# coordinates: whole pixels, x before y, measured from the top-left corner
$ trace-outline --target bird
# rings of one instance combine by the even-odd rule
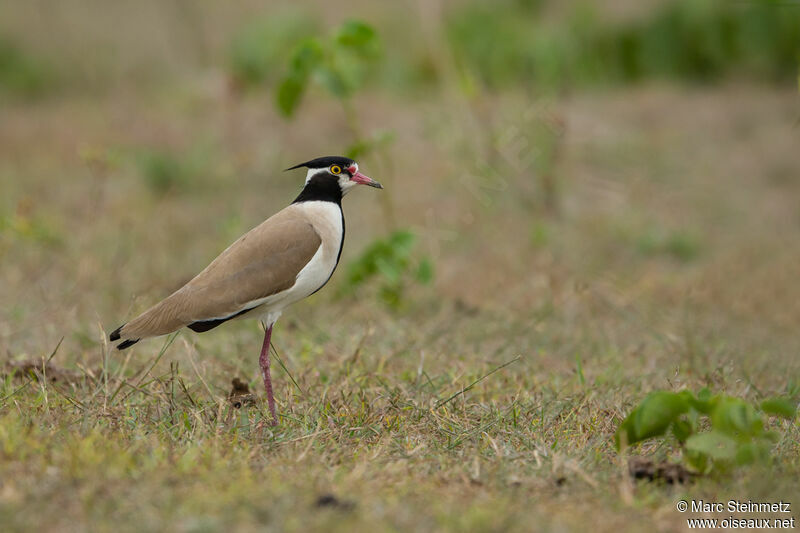
[[[186,327],[195,332],[206,332],[230,320],[257,319],[263,323],[264,335],[259,361],[273,426],[278,424],[270,370],[269,350],[273,327],[285,308],[317,292],[329,281],[340,260],[345,236],[345,223],[341,199],[356,186],[363,185],[383,189],[380,183],[360,172],[358,163],[351,158],[325,155],[293,166],[285,170],[307,169],[304,187],[293,202],[243,235],[221,253],[202,271],[180,288],[136,317],[114,330],[108,337],[121,351],[146,338],[165,335]]]

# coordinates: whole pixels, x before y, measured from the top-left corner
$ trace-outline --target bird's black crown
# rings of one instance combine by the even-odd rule
[[[303,167],[314,169],[319,168],[325,168],[333,165],[337,165],[343,168],[347,168],[355,163],[355,161],[349,158],[340,156],[324,156],[301,163],[286,169],[287,171]]]

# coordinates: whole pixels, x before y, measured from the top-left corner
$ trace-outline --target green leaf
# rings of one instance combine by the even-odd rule
[[[338,99],[347,100],[362,85],[372,58],[376,56],[379,49],[377,34],[372,27],[361,21],[347,21],[332,35],[319,38],[307,38],[300,43],[291,57],[286,75],[279,86],[276,98],[276,105],[283,115],[289,117],[294,113],[309,82],[317,83]]]
[[[760,407],[763,412],[770,415],[779,416],[791,420],[795,419],[796,413],[796,404],[789,399],[776,397],[765,400],[760,404]]]
[[[434,273],[432,261],[427,257],[424,257],[420,262],[417,268],[416,277],[417,281],[423,284],[427,284],[431,282],[434,276]]]
[[[716,430],[721,431],[729,435],[736,436],[743,438],[763,433],[763,422],[761,418],[755,410],[753,406],[739,398],[726,396],[720,397],[710,416],[712,427]]]
[[[769,443],[761,441],[739,444],[736,451],[735,462],[739,465],[750,464],[757,461],[766,461],[769,457],[770,447]]]
[[[259,17],[247,22],[241,30],[234,34],[229,51],[229,62],[232,73],[236,80],[248,86],[257,86],[263,83],[275,81],[281,66],[287,56],[291,55],[299,37],[310,37],[318,33],[318,25],[315,19],[304,13],[303,12],[270,13],[270,16]]]
[[[338,44],[347,47],[352,48],[362,53],[373,53],[377,40],[377,36],[376,32],[372,27],[361,21],[355,20],[349,20],[344,22],[337,33],[335,39]]]
[[[416,236],[412,232],[405,230],[399,230],[392,233],[389,240],[394,248],[405,249],[410,249],[416,240]]]
[[[680,443],[685,442],[692,433],[692,426],[688,421],[679,419],[675,420],[672,426],[672,430],[673,434]]]
[[[295,51],[290,62],[290,75],[301,76],[308,76],[311,72],[322,64],[324,59],[324,53],[322,44],[316,39],[311,38],[301,42]]]
[[[286,117],[291,117],[296,110],[300,102],[305,89],[306,79],[292,76],[283,80],[278,89],[276,97],[276,104],[280,112]]]
[[[620,426],[615,436],[616,444],[618,448],[623,444],[623,438],[627,446],[643,440],[663,434],[674,420],[689,409],[689,404],[685,394],[666,391],[658,391],[650,394],[629,414]]]
[[[279,85],[276,95],[276,104],[280,112],[286,117],[291,117],[299,105],[313,71],[318,68],[324,59],[324,55],[322,47],[318,40],[311,38],[301,42],[293,54],[289,64],[288,73]]]
[[[344,99],[350,96],[354,92],[355,88],[353,84],[347,81],[348,79],[337,70],[326,66],[318,69],[315,74],[315,80],[334,96],[339,99]]]
[[[709,456],[703,453],[697,451],[685,449],[683,454],[690,468],[699,473],[708,473],[711,467],[711,462]]]
[[[392,283],[398,283],[401,273],[400,269],[396,262],[389,261],[385,258],[379,258],[375,263],[375,265],[382,276]]]
[[[712,394],[709,388],[707,387],[703,387],[697,394],[697,399],[701,401],[707,402],[711,400],[712,396]]]
[[[400,307],[402,303],[404,290],[409,280],[420,281],[428,277],[433,272],[425,272],[426,267],[432,271],[432,265],[424,266],[425,258],[420,264],[413,260],[413,250],[416,239],[415,234],[407,230],[397,230],[384,239],[377,239],[367,247],[362,254],[348,266],[348,284],[342,286],[342,293],[348,292],[352,293],[357,286],[363,284],[373,276],[379,275],[381,282],[379,296],[385,304],[396,309]],[[414,264],[419,266],[415,269],[411,268]],[[419,271],[421,267],[423,271],[421,275]]]
[[[691,407],[697,411],[704,414],[709,414],[713,409],[716,399],[707,387],[705,387],[698,392],[697,396],[689,399]]]
[[[688,450],[706,455],[716,461],[724,461],[733,460],[736,456],[738,448],[737,442],[734,439],[718,430],[713,430],[705,433],[693,435],[688,438],[685,445]]]

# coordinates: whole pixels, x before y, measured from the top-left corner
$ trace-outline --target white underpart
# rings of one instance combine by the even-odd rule
[[[311,259],[297,275],[295,284],[290,288],[257,301],[251,302],[248,307],[260,306],[254,311],[257,315],[249,313],[240,318],[258,318],[268,326],[274,324],[286,307],[310,295],[324,285],[331,276],[338,260],[339,250],[342,243],[343,226],[342,215],[340,206],[332,202],[320,201],[310,201],[295,204],[296,208],[305,210],[322,242],[319,248]]]

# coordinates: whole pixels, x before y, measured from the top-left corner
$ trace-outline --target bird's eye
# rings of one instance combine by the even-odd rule
[[[329,169],[332,174],[337,175],[341,173],[341,167],[337,165],[332,165]]]

